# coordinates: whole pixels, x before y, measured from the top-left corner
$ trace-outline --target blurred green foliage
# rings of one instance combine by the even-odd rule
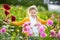
[[[29,6],[34,5],[38,6],[39,5],[45,7],[47,10],[47,4],[44,4],[44,0],[1,0],[0,3],[1,4],[7,4],[14,5],[18,5]]]

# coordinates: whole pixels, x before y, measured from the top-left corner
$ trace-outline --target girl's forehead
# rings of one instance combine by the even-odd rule
[[[28,11],[35,10],[36,12],[36,9],[31,9]]]
[[[28,12],[37,12],[37,11],[33,9]]]

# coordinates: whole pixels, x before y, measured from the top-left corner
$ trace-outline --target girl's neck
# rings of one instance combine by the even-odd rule
[[[37,16],[30,16],[28,17],[32,17],[34,20],[35,18],[38,23],[37,19]]]

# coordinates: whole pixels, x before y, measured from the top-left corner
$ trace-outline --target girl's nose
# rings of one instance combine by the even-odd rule
[[[37,14],[33,12],[32,14]]]

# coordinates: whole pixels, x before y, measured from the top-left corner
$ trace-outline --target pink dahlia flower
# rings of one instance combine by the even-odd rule
[[[39,28],[39,33],[43,33],[45,31],[45,27],[47,26],[41,25]]]
[[[22,25],[25,29],[26,26],[30,26],[30,22],[26,22]]]
[[[31,32],[29,32],[29,36],[33,36],[33,33]]]
[[[53,37],[57,36],[56,35],[56,32],[53,30],[50,31],[50,36]]]
[[[0,31],[0,33],[5,33],[6,32],[6,28],[2,28]]]
[[[39,31],[41,33],[42,33],[46,30],[44,28],[40,28]]]
[[[60,30],[57,35],[58,38],[60,38]]]
[[[48,26],[52,26],[53,25],[53,21],[52,20],[48,20],[47,24]]]
[[[43,32],[43,33],[40,34],[41,39],[42,38],[44,38],[48,35],[47,34]]]

